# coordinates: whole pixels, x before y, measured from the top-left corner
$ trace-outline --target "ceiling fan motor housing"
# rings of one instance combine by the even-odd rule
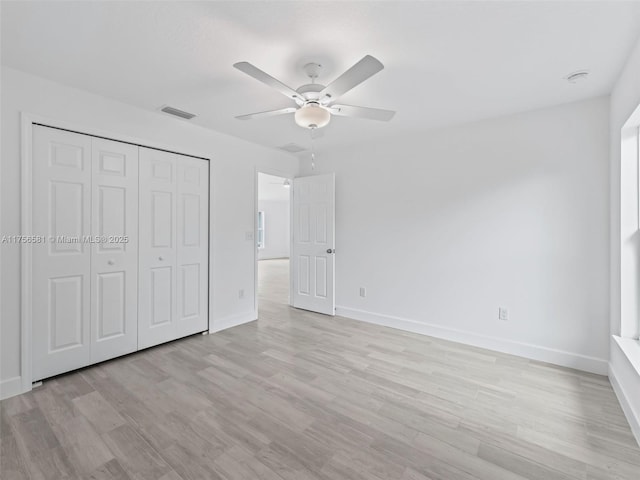
[[[301,106],[310,101],[316,101],[320,103],[320,98],[320,93],[325,87],[324,85],[312,83],[313,84],[309,84],[303,85],[296,90],[299,94],[299,96],[296,100],[296,103]]]

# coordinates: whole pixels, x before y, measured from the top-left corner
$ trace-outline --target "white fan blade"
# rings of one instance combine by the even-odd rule
[[[332,114],[340,116],[355,117],[381,121],[388,121],[392,119],[396,112],[388,110],[373,108],[344,105],[333,105],[327,108]]]
[[[295,107],[289,107],[287,108],[255,113],[237,116],[235,118],[242,120],[246,120],[259,118],[263,118],[275,116],[294,112],[298,109]]]
[[[350,68],[320,92],[319,97],[321,99],[328,97],[330,101],[334,101],[347,92],[384,68],[383,64],[373,56],[367,55]]]
[[[247,62],[238,62],[233,65],[235,68],[265,84],[275,89],[289,98],[296,100],[300,95],[294,90],[268,74]]]

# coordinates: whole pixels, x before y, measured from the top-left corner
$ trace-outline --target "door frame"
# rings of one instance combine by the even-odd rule
[[[34,124],[136,145],[198,158],[209,161],[209,287],[208,316],[209,332],[212,331],[211,313],[214,309],[214,299],[210,292],[213,282],[211,265],[213,236],[212,206],[213,166],[209,153],[193,150],[178,152],[172,146],[158,142],[100,129],[81,123],[76,123],[20,111],[21,154],[21,174],[20,235],[29,236],[33,234],[32,222],[33,216],[33,166],[32,145]],[[11,379],[3,387],[3,399],[32,390],[32,305],[33,299],[32,290],[32,244],[22,242],[20,252],[21,257],[20,320],[20,344],[21,348],[20,365],[20,377]]]
[[[291,182],[291,186],[289,190],[289,202],[290,248],[292,243],[293,233],[292,225],[293,207],[292,203],[293,193],[293,180],[296,176],[286,171],[275,168],[256,166],[254,176],[254,236],[253,234],[254,242],[253,254],[254,256],[254,304],[255,318],[258,319],[258,250],[256,245],[258,226],[257,222],[259,193],[259,183],[258,181],[260,173],[276,176],[287,179]],[[292,287],[291,262],[290,264],[289,287],[289,305],[292,305]]]

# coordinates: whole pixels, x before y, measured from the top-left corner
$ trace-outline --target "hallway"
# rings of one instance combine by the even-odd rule
[[[261,260],[258,263],[258,293],[259,311],[268,304],[289,305],[289,258]]]

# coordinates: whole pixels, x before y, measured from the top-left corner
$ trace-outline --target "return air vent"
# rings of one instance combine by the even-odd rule
[[[297,144],[294,143],[290,143],[285,145],[277,147],[278,149],[291,153],[298,153],[306,150],[305,148]]]
[[[162,112],[179,117],[184,119],[189,120],[195,117],[196,117],[196,115],[188,112],[183,111],[179,109],[169,106],[165,106],[161,108]]]

